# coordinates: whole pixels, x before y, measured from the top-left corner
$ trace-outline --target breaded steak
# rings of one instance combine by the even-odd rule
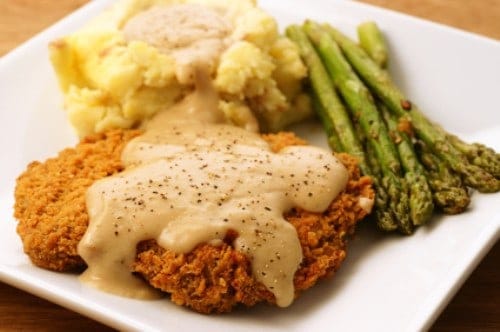
[[[19,222],[17,230],[23,242],[24,250],[36,266],[56,271],[82,271],[86,263],[78,256],[77,246],[88,226],[88,216],[85,204],[85,192],[94,181],[121,171],[120,155],[126,143],[141,132],[133,130],[117,130],[83,139],[75,148],[65,149],[56,157],[43,162],[33,162],[18,179],[15,194],[15,216]],[[227,312],[239,304],[250,306],[260,302],[275,303],[274,295],[253,277],[250,259],[233,248],[232,243],[237,234],[229,231],[222,245],[200,244],[189,254],[179,254],[161,247],[153,239],[141,242],[137,247],[136,262],[130,267],[131,271],[141,276],[152,286],[170,294],[172,301],[203,313]],[[370,177],[361,177],[355,159],[345,154],[338,154],[338,158],[348,169],[350,177],[346,189],[335,199],[324,213],[314,213],[295,208],[286,214],[286,219],[295,226],[302,248],[304,258],[294,278],[296,296],[302,291],[314,285],[317,281],[333,274],[340,266],[345,257],[348,238],[354,231],[356,223],[368,215],[360,202],[360,197],[374,198]],[[275,151],[287,146],[305,143],[289,132],[263,136]]]

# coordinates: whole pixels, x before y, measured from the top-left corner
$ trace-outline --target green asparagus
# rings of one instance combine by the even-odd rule
[[[450,143],[458,150],[465,155],[469,162],[484,169],[498,179],[500,178],[500,154],[495,151],[491,148],[479,143],[467,143],[465,142],[457,136],[446,132],[439,124],[434,124],[434,127],[444,136],[446,136]]]
[[[389,209],[388,204],[389,198],[387,193],[380,181],[382,177],[382,173],[380,166],[373,150],[370,145],[367,145],[365,149],[368,163],[372,171],[372,176],[376,192],[375,201],[375,207],[376,207],[374,212],[377,225],[380,229],[387,231],[394,231],[398,229],[398,227],[394,213]]]
[[[357,32],[360,45],[377,64],[379,66],[382,68],[386,68],[388,60],[388,53],[385,41],[381,32],[378,26],[375,22],[371,21],[367,21],[360,24],[357,28]]]
[[[438,209],[447,214],[457,214],[466,210],[470,202],[470,195],[460,176],[450,169],[447,164],[438,157],[432,153],[425,143],[419,141],[415,146],[419,157],[426,170],[427,177],[431,188],[435,204]]]
[[[352,117],[358,118],[361,127],[367,139],[367,143],[373,148],[383,174],[381,184],[386,191],[389,199],[388,206],[391,212],[395,215],[399,230],[405,234],[411,234],[413,230],[413,225],[410,219],[408,200],[405,181],[401,175],[401,167],[396,149],[392,141],[370,93],[351,68],[336,44],[324,30],[317,24],[308,20],[303,27],[309,38],[316,48],[325,65],[327,70],[347,105]]]
[[[500,154],[496,152],[491,148],[479,143],[467,143],[463,141],[455,135],[450,134],[446,133],[447,136],[452,145],[464,154],[471,163],[480,167],[484,169],[491,174],[497,179],[500,179]]]
[[[342,103],[336,94],[332,83],[318,55],[305,34],[300,27],[291,25],[286,30],[287,35],[298,47],[301,55],[309,70],[309,80],[312,88],[313,96],[313,102],[317,103],[315,108],[329,137],[329,143],[333,150],[346,152],[358,158],[358,161],[362,174],[372,176],[372,173],[367,163],[365,154],[362,146],[352,127],[352,123],[347,112]],[[376,207],[377,223],[382,229],[389,231],[395,229],[396,225],[391,214],[386,212],[386,203],[383,197],[387,197],[381,185],[377,185],[375,178],[374,184],[376,192],[376,198],[375,203]]]
[[[287,36],[298,45],[300,54],[309,69],[309,80],[313,91],[322,106],[321,110],[325,112],[320,116],[324,119],[328,119],[327,123],[331,124],[339,139],[342,150],[354,156],[358,159],[359,166],[363,174],[370,174],[363,149],[353,129],[352,124],[346,109],[336,94],[332,83],[319,57],[305,34],[299,26],[291,25],[286,30]]]
[[[310,94],[312,98],[312,103],[315,114],[317,114],[324,128],[325,132],[327,136],[327,140],[330,147],[334,152],[345,152],[341,142],[340,138],[334,128],[333,123],[329,117],[327,112],[322,105],[318,97],[313,90]]]
[[[366,136],[363,131],[357,118],[352,118],[353,127],[363,147],[371,174],[372,179],[376,193],[375,200],[374,219],[377,225],[381,230],[388,231],[394,231],[398,229],[397,218],[388,206],[389,198],[387,193],[381,182],[383,176],[382,171],[375,155],[374,151],[367,142]]]
[[[469,192],[458,175],[448,167],[448,165],[436,156],[432,154],[422,141],[420,141],[412,147],[416,155],[421,162],[421,167],[425,173],[425,176],[436,208],[447,214],[456,214],[465,211],[470,202],[470,197]],[[496,159],[496,164],[500,159],[500,155],[493,150],[481,144],[476,143],[470,144],[463,143],[457,136],[448,134],[451,142],[473,163],[477,162],[479,156],[488,156],[488,161]],[[374,53],[369,50],[365,43],[360,43],[371,58],[380,66],[381,66]],[[363,24],[358,27],[358,38],[363,39],[362,35],[361,26],[365,26],[364,29],[370,29],[369,24]],[[383,112],[385,116],[389,116],[388,112],[384,105],[379,102],[379,107]],[[370,151],[366,151],[370,165],[375,172],[374,167],[370,162]],[[487,169],[491,173],[498,178],[498,174],[494,170]],[[406,158],[401,157],[403,165]],[[400,156],[405,153],[400,151]],[[485,170],[490,165],[485,165]],[[380,33],[376,26],[374,28]],[[496,165],[492,161],[491,165]]]
[[[351,64],[370,88],[382,101],[392,113],[399,117],[408,117],[419,138],[425,142],[437,156],[446,162],[452,169],[463,177],[466,184],[482,192],[495,192],[500,190],[500,180],[495,177],[484,169],[476,164],[472,164],[454,145],[449,142],[448,137],[438,130],[423,114],[416,106],[412,104],[396,86],[392,81],[388,73],[382,69],[374,62],[369,57],[359,46],[333,27],[326,25],[325,27],[331,36],[339,45]]]
[[[409,188],[409,199],[412,223],[416,226],[424,224],[429,220],[434,209],[433,198],[432,193],[427,180],[425,170],[418,158],[414,149],[413,143],[408,135],[403,131],[399,130],[397,119],[386,109],[384,105],[379,105],[379,109],[382,113],[387,125],[396,144],[405,174],[404,175]]]
[[[388,207],[389,196],[379,180],[383,177],[381,169],[374,152],[370,145],[366,143],[367,141],[366,136],[361,127],[357,118],[352,118],[352,121],[355,132],[359,139],[363,147],[371,174],[372,179],[376,193],[375,200],[374,219],[377,225],[381,230],[388,231],[394,231],[398,229],[398,227],[395,216]]]

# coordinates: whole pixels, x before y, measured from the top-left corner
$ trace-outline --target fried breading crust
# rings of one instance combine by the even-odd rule
[[[275,303],[274,295],[252,277],[250,260],[231,246],[232,238],[228,237],[223,245],[215,247],[207,244],[199,245],[189,254],[179,254],[161,247],[153,240],[141,243],[138,247],[138,255],[133,267],[134,271],[140,274],[153,286],[171,295],[171,300],[177,304],[187,306],[201,313],[228,312],[235,306],[239,304],[251,306],[259,302]],[[331,276],[340,266],[346,256],[346,248],[348,237],[354,233],[356,223],[365,217],[368,213],[359,206],[359,196],[374,198],[371,179],[367,177],[361,177],[354,158],[345,154],[336,155],[349,170],[350,179],[346,188],[331,204],[325,213],[314,213],[295,208],[284,217],[296,227],[303,252],[304,260],[295,275],[294,282],[297,297],[300,292],[313,286],[319,280]]]
[[[94,181],[122,170],[120,159],[121,152],[126,142],[138,135],[139,131],[112,131],[107,133],[86,138],[74,148],[64,150],[56,158],[52,158],[43,163],[33,161],[18,179],[15,194],[15,216],[19,221],[17,230],[23,241],[24,249],[35,265],[57,271],[82,270],[86,265],[77,253],[77,246],[88,225],[88,217],[85,205],[85,191]],[[161,247],[153,240],[141,242],[137,247],[137,258],[130,270],[141,276],[154,287],[170,294],[171,300],[177,304],[187,306],[201,313],[228,312],[239,304],[250,306],[260,302],[275,303],[274,295],[252,277],[250,260],[231,246],[237,233],[229,232],[221,246],[201,244],[188,254],[179,254]],[[297,296],[302,291],[312,286],[319,280],[332,275],[339,267],[346,255],[347,240],[354,231],[356,223],[365,217],[367,213],[359,204],[359,196],[374,198],[370,177],[361,177],[354,158],[341,153],[338,157],[349,170],[350,179],[345,190],[335,199],[325,213],[313,213],[295,208],[284,217],[296,227],[303,250],[304,260],[296,273],[294,281]],[[275,151],[287,146],[306,143],[289,132],[263,136]]]
[[[85,202],[85,191],[96,180],[113,174],[123,169],[120,160],[121,153],[126,142],[140,133],[139,131],[111,131],[105,134],[94,135],[84,139],[74,148],[68,148],[60,152],[57,157],[48,159],[43,163],[36,161],[29,164],[26,171],[18,177],[15,192],[14,217],[19,221],[17,231],[23,242],[24,251],[30,258],[35,265],[48,269],[58,271],[71,271],[85,268],[85,264],[77,253],[77,245],[87,228],[88,218]]]

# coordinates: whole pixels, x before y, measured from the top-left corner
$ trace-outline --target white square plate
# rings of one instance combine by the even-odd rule
[[[323,282],[304,294],[290,308],[282,309],[262,305],[249,309],[242,309],[227,315],[201,315],[174,305],[167,300],[141,301],[122,298],[86,288],[79,283],[75,275],[50,272],[34,267],[23,253],[21,243],[15,231],[16,223],[12,216],[13,192],[16,177],[30,161],[44,159],[75,143],[76,138],[61,108],[62,100],[48,59],[47,46],[49,41],[73,31],[112,2],[96,0],[0,59],[0,175],[0,280],[67,307],[118,329],[133,330],[226,331],[320,331],[332,329],[338,331],[412,331],[429,327],[453,294],[498,238],[500,227],[500,194],[474,194],[470,210],[458,216],[436,216],[428,226],[421,228],[411,237],[381,235],[368,226],[361,227],[351,245],[348,257],[338,274],[331,281]],[[500,151],[500,113],[497,99],[500,86],[500,46],[499,42],[403,15],[354,2],[325,0],[268,1],[261,1],[261,5],[277,18],[282,28],[291,23],[300,23],[307,18],[330,22],[352,36],[358,23],[366,19],[376,20],[387,37],[390,48],[390,69],[399,85],[431,118],[465,139],[481,141]],[[320,130],[307,127],[301,130],[313,143],[326,146]]]

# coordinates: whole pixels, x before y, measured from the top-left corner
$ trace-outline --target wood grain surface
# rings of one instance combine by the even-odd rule
[[[497,243],[468,279],[440,316],[432,327],[432,331],[500,331],[500,244]],[[61,307],[0,282],[0,331],[111,331],[108,327]],[[395,10],[456,27],[500,40],[500,0],[361,0],[364,2]],[[88,0],[0,0],[0,56],[6,53],[64,16],[88,2]]]

